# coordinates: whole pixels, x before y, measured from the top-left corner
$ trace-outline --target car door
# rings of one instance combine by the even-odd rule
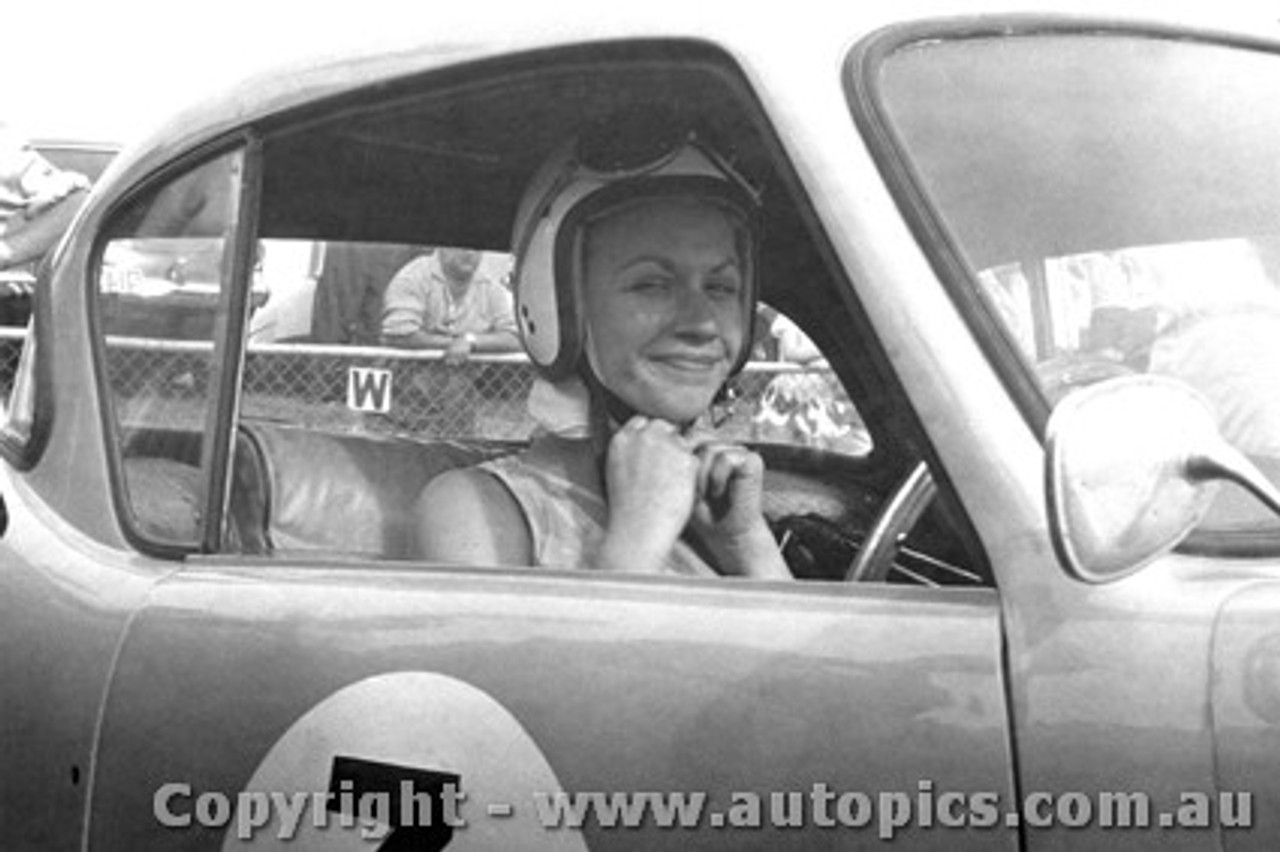
[[[1003,658],[1001,593],[988,585],[965,588],[839,582],[734,583],[721,579],[606,577],[586,572],[392,563],[304,546],[272,527],[272,547],[247,534],[240,463],[242,438],[272,459],[264,474],[279,486],[279,442],[305,439],[270,431],[286,405],[266,409],[253,380],[305,350],[243,352],[254,237],[331,239],[333,232],[291,230],[334,214],[374,222],[359,193],[396,172],[360,173],[360,183],[344,183],[345,155],[379,134],[403,146],[443,102],[461,134],[422,148],[428,154],[478,140],[517,154],[527,146],[502,128],[531,126],[530,144],[545,145],[553,119],[519,111],[529,102],[563,120],[607,87],[611,99],[627,96],[611,74],[649,96],[693,97],[728,91],[699,105],[745,102],[742,76],[724,55],[704,45],[675,42],[582,48],[520,57],[515,75],[498,63],[446,76],[409,76],[369,92],[354,90],[291,113],[310,117],[294,133],[287,116],[264,115],[265,138],[247,127],[248,153],[230,169],[194,165],[150,186],[137,208],[161,206],[196,168],[234,185],[214,207],[225,255],[211,316],[214,361],[207,373],[181,359],[193,344],[133,325],[128,344],[154,358],[141,384],[126,382],[127,364],[101,389],[117,419],[116,464],[162,478],[179,496],[153,505],[137,487],[121,502],[141,547],[187,546],[185,563],[161,582],[128,626],[103,708],[93,778],[89,846],[94,849],[284,847],[291,840],[307,848],[511,848],[839,848],[891,839],[906,848],[1013,848],[1018,836],[1003,823],[1015,789]],[[411,242],[425,221],[465,238],[467,217],[506,209],[478,193],[470,205],[436,213],[406,190],[399,222],[380,235],[384,241]],[[324,435],[327,452],[294,448],[299,479],[341,463],[351,438]],[[355,421],[386,423],[354,393],[312,399]],[[111,246],[150,238],[149,216],[122,217],[107,226]],[[363,358],[389,354],[318,349],[310,355],[338,358],[338,375],[369,378]],[[326,517],[352,550],[363,537],[355,507]],[[181,402],[194,391],[210,394],[214,413],[193,422]],[[426,105],[421,124],[403,123],[402,97],[418,93]],[[874,463],[816,454],[838,469],[875,470]],[[454,166],[484,173],[497,154],[474,155]],[[110,311],[116,293],[104,283],[96,295],[98,312]],[[389,108],[364,114],[352,107],[386,95]],[[475,218],[476,232],[490,239],[503,228]],[[330,116],[341,133],[307,135]],[[835,288],[844,273],[829,267],[820,287]],[[308,496],[315,511],[350,505]],[[826,557],[828,577],[844,574],[837,557]],[[894,436],[877,422],[872,431],[890,448]],[[546,86],[521,89],[539,74],[546,62]],[[396,160],[359,157],[360,170]],[[328,151],[329,167],[317,170],[311,158]],[[107,338],[104,351],[124,351],[125,342]],[[455,184],[436,185],[435,207]],[[495,102],[512,111],[489,123]],[[275,521],[288,509],[274,491]]]
[[[676,588],[659,582],[605,580],[584,590],[580,576],[451,571],[384,573],[298,566],[225,567],[206,563],[165,586],[129,631],[106,707],[95,777],[91,842],[94,848],[214,847],[239,834],[269,847],[288,826],[279,813],[262,826],[238,827],[247,818],[242,792],[305,794],[308,806],[299,841],[343,832],[334,804],[316,810],[313,795],[342,792],[338,763],[349,760],[390,767],[393,790],[414,772],[452,774],[465,794],[457,848],[538,848],[556,845],[562,833],[547,798],[559,793],[707,796],[705,812],[659,813],[586,814],[582,840],[590,847],[823,848],[891,836],[909,848],[988,846],[994,837],[984,830],[929,832],[929,823],[990,826],[994,805],[1011,800],[995,593],[872,589],[726,589],[714,582]]]

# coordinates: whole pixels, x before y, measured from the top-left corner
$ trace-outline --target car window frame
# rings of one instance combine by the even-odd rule
[[[115,512],[126,540],[141,553],[165,560],[181,559],[196,553],[218,553],[222,548],[230,486],[230,464],[239,376],[242,371],[256,236],[257,201],[261,182],[261,136],[244,128],[190,151],[137,182],[105,208],[90,251],[83,291],[87,302],[86,316],[92,348],[94,377],[99,396],[104,453]],[[190,542],[163,540],[148,534],[136,515],[127,486],[117,412],[108,374],[101,295],[101,272],[113,222],[134,203],[198,168],[221,157],[241,156],[240,187],[226,278],[219,290],[210,357],[211,392],[204,405],[196,533]],[[242,316],[241,322],[229,322],[231,316]]]

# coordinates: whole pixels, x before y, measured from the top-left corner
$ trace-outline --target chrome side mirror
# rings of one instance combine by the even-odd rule
[[[1129,376],[1104,381],[1069,394],[1055,409],[1048,425],[1046,487],[1051,537],[1060,560],[1074,576],[1092,583],[1108,582],[1127,576],[1178,545],[1206,515],[1222,480],[1240,484],[1279,515],[1280,493],[1247,458],[1220,436],[1212,409],[1200,394],[1181,382],[1157,376]]]

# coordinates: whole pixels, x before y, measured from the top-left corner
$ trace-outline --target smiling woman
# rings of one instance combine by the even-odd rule
[[[668,137],[634,163],[601,155],[599,135],[631,145],[644,132],[671,127],[661,116],[632,116],[623,132],[606,120],[551,156],[530,182],[515,225],[519,272],[515,283],[525,341],[544,378],[532,398],[557,411],[560,435],[547,431],[526,453],[443,475],[429,485],[420,501],[422,555],[438,561],[571,567],[595,564],[600,570],[702,575],[723,574],[773,578],[791,577],[762,513],[763,462],[755,452],[702,435],[698,421],[744,362],[755,308],[753,192],[691,131]],[[563,423],[577,420],[577,429],[568,435]]]

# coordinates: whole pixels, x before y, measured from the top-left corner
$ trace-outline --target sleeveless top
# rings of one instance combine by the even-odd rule
[[[501,481],[520,506],[532,538],[534,565],[541,567],[570,568],[593,568],[595,554],[603,540],[608,516],[608,507],[602,494],[572,481],[559,471],[550,468],[528,452],[487,461],[476,466]],[[665,562],[663,573],[690,576],[717,576],[717,572],[710,566],[684,541],[677,541]]]

